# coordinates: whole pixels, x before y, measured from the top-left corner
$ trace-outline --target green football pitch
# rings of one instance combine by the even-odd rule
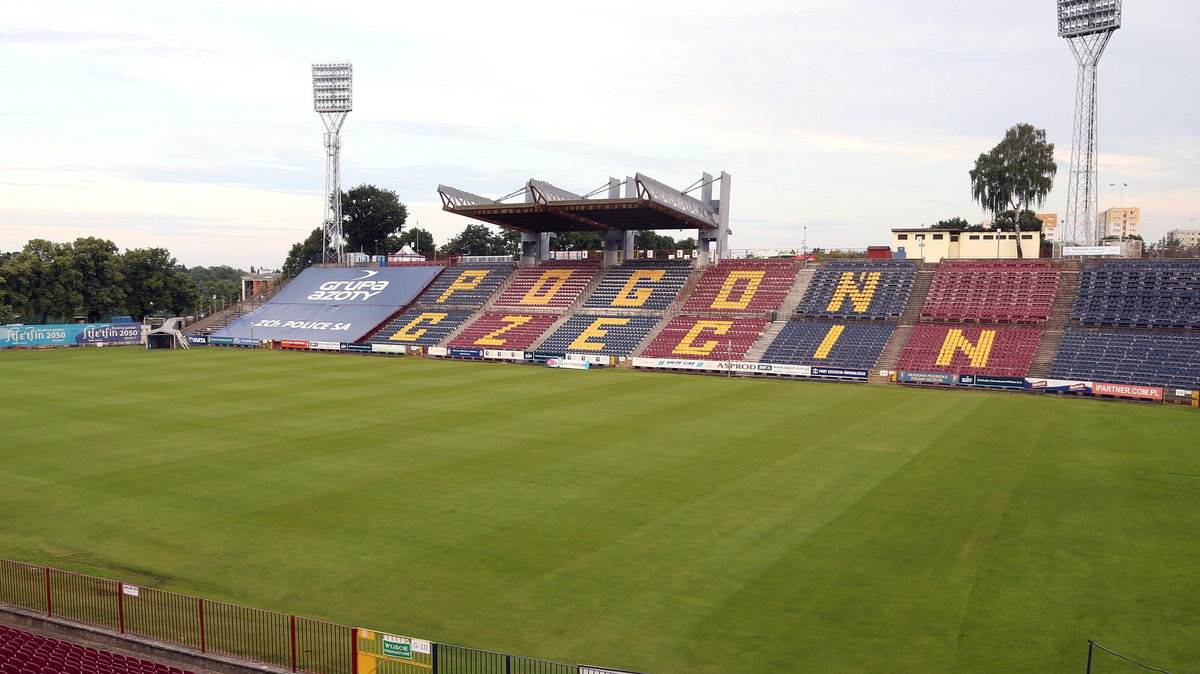
[[[207,348],[188,351],[86,349],[0,352],[0,556],[342,623],[563,662],[584,662],[662,674],[800,672],[1082,672],[1089,638],[1167,670],[1194,670],[1200,661],[1200,415],[1192,409],[994,393],[658,374],[623,370],[569,371],[499,364]],[[1133,671],[1109,660],[1096,673]]]

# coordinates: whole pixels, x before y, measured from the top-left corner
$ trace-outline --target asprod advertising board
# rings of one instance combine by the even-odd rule
[[[410,267],[360,268],[308,268],[265,305],[243,316],[214,336],[251,338],[257,340],[290,340],[352,342],[356,341],[415,298],[444,267],[438,266],[416,266]]]

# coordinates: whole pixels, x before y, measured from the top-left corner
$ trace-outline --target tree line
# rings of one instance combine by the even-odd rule
[[[81,237],[72,242],[60,243],[39,239],[29,240],[20,251],[0,253],[0,320],[35,324],[81,318],[89,322],[99,322],[112,316],[129,316],[136,320],[148,315],[184,315],[196,312],[206,305],[205,298],[217,293],[224,300],[240,294],[240,279],[244,272],[227,266],[189,269],[178,264],[175,258],[164,248],[129,249],[122,253],[113,241],[92,237]]]

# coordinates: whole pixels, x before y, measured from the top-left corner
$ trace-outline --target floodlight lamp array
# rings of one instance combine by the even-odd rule
[[[1058,0],[1058,33],[1060,37],[1070,37],[1086,35],[1114,30],[1120,27],[1121,17],[1121,0]]]
[[[332,112],[348,112],[352,110],[352,65],[348,62],[325,62],[312,64],[313,95],[314,99],[314,110],[319,113]]]

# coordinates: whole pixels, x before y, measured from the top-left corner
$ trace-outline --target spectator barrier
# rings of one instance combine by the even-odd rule
[[[36,613],[108,629],[115,633],[151,638],[188,647],[202,653],[216,653],[313,674],[360,674],[425,671],[434,674],[491,674],[498,671],[519,674],[581,674],[585,672],[610,672],[621,674],[621,670],[557,663],[390,634],[192,596],[0,558],[0,603]]]

